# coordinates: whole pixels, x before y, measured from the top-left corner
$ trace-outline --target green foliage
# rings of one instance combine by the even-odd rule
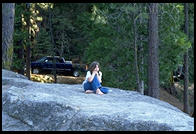
[[[18,53],[19,50],[23,50],[24,49],[25,41],[28,37],[28,33],[27,30],[24,29],[22,19],[23,18],[22,15],[25,9],[25,4],[15,4],[15,13],[14,26],[13,47],[14,47],[13,60],[11,68],[13,70],[19,70],[24,67],[24,58],[19,58],[20,53]]]
[[[140,69],[139,75],[141,80],[144,80],[145,86],[147,89],[147,69],[148,32],[148,3],[68,3],[64,4],[54,3],[34,3],[32,6],[31,16],[34,21],[32,25],[33,32],[32,53],[32,61],[46,55],[52,55],[53,52],[58,55],[70,60],[75,56],[79,56],[84,63],[89,64],[93,61],[98,61],[101,65],[101,70],[103,73],[103,85],[125,89],[134,90],[136,89],[136,81],[134,63],[134,45],[133,22],[136,22],[138,54],[138,66]],[[193,4],[190,4],[190,12],[189,21],[190,25],[189,29],[190,33],[190,37],[187,37],[183,30],[184,24],[184,5],[180,3],[163,3],[159,5],[159,30],[159,62],[160,82],[162,86],[170,85],[171,74],[173,70],[177,69],[178,65],[183,63],[183,54],[187,49],[190,51],[189,56],[189,66],[190,80],[194,82],[194,22],[194,8]],[[14,50],[23,48],[26,44],[26,40],[28,36],[27,30],[21,21],[23,14],[25,22],[28,14],[25,8],[25,4],[16,4],[16,9],[14,41]],[[49,13],[51,13],[52,19],[52,32],[54,37],[54,41],[56,46],[56,50],[53,49],[53,45],[51,39],[49,20]],[[16,53],[14,53],[14,68],[21,68],[23,61],[17,57]],[[142,62],[142,58],[143,56],[143,65]]]
[[[35,45],[33,51],[33,55],[35,60],[45,56],[51,54],[53,50],[53,44],[51,43],[51,39],[49,33],[50,32],[46,32],[46,29],[42,28],[40,28],[40,31],[37,36]]]
[[[182,65],[183,63],[183,56],[185,51],[191,47],[191,43],[187,36],[182,29],[184,25],[184,15],[183,6],[184,5],[176,3],[178,4],[162,4],[160,8],[162,12],[160,12],[159,27],[159,34],[160,42],[159,49],[160,75],[160,81],[161,85],[170,85],[170,80],[172,71],[177,69],[178,65]]]
[[[189,37],[191,44],[191,48],[189,50],[189,78],[191,83],[194,83],[194,4],[192,3],[190,4],[189,5]]]
[[[132,22],[129,23],[124,26],[122,25],[116,25],[120,28],[116,29],[116,27],[115,29],[116,23],[110,23],[113,21],[107,19],[106,23],[103,23],[103,21],[97,21],[97,19],[96,18],[87,20],[92,17],[87,15],[85,16],[84,14],[85,21],[89,21],[88,24],[91,23],[90,27],[86,28],[88,35],[91,39],[87,48],[85,51],[83,59],[85,61],[89,64],[93,61],[96,60],[100,62],[101,66],[101,70],[102,70],[104,75],[103,77],[104,85],[109,86],[127,89],[135,89],[136,84],[135,81],[135,75],[131,75],[129,74],[134,74],[133,56],[133,50],[130,49],[130,40],[129,38],[131,34],[128,30],[129,35],[125,34],[124,34]],[[101,18],[105,18],[103,16],[107,18],[107,14],[103,14],[106,12],[99,12],[99,6],[98,4],[97,7],[93,9],[95,10],[96,8],[96,13],[94,10],[94,13],[93,17]],[[109,8],[109,5],[105,5],[101,4],[100,6],[108,7]],[[123,20],[119,22],[123,24]],[[109,12],[110,9],[105,10]],[[122,31],[122,33],[120,32],[118,31]]]

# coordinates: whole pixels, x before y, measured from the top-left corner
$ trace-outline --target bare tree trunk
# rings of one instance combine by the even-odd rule
[[[135,63],[134,61],[135,65],[135,70],[137,85],[137,91],[140,92],[139,87],[139,77],[138,70],[137,55],[137,42],[136,27],[136,21],[134,16],[133,18],[134,22],[133,23],[133,29],[134,43],[134,59]]]
[[[56,60],[54,56],[55,56],[56,52],[56,48],[53,35],[52,24],[52,12],[50,8],[49,7],[50,12],[49,10],[49,18],[50,30],[51,40],[54,48],[53,55],[53,72],[52,70],[54,77],[54,83],[57,83],[56,67]]]
[[[138,49],[137,51],[137,34],[136,30],[137,32],[136,27],[136,20],[134,16],[133,20],[134,18],[133,30],[134,30],[133,34],[134,32],[133,36],[134,34],[134,54],[135,68],[136,77],[137,85],[137,91],[142,94],[140,83],[139,73],[138,66],[138,62],[137,55],[138,57],[137,53]]]
[[[30,20],[30,13],[27,18],[28,19],[27,22],[28,38],[26,46],[26,75],[30,81],[31,76],[30,75],[31,61],[31,27],[30,23],[31,25]],[[27,12],[30,12],[30,5],[27,5]]]
[[[13,40],[14,24],[15,7],[15,3],[2,3],[2,68],[4,68],[10,70],[11,64],[12,64],[13,52]]]
[[[150,3],[149,6],[149,38],[148,55],[148,95],[157,98],[159,98],[160,91],[159,86],[159,69],[158,52],[158,4],[156,3]]]
[[[30,70],[31,66],[30,68],[31,64],[31,61],[30,63],[31,57],[31,53],[30,44],[30,40],[28,40],[26,50],[26,75],[30,81],[31,76],[30,75]]]
[[[22,63],[21,61],[21,66],[17,71],[18,73],[24,75],[24,64],[25,66],[24,59],[24,50],[22,42],[22,40],[19,41],[15,43],[17,44],[14,44],[18,47],[15,48],[15,52],[13,53],[15,53],[17,58],[20,59],[21,59]]]
[[[188,50],[187,50],[184,55],[184,112],[188,113],[189,115],[189,106],[188,91],[188,85],[189,81],[188,80]],[[188,32],[188,3],[185,3],[184,8],[185,6],[185,32],[187,35],[187,37],[189,33]]]
[[[141,94],[144,94],[144,82],[143,78],[144,74],[144,61],[143,50],[143,46],[141,41],[140,46],[140,53],[141,57],[140,55],[141,61],[140,71],[141,73],[140,82]],[[142,37],[139,38],[142,40]]]
[[[139,53],[139,57],[141,60],[140,67],[139,71],[140,69],[140,75],[141,73],[140,78],[140,84],[141,92],[139,93],[144,94],[144,82],[143,78],[144,72],[144,63],[143,48],[142,41],[142,37],[140,34],[139,36],[140,43],[138,51]],[[143,6],[139,5],[139,13],[141,13],[142,7]],[[139,18],[139,24],[141,25],[142,24],[142,20],[140,16]]]

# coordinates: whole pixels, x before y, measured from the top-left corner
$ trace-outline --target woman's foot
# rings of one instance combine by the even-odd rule
[[[93,91],[91,90],[87,90],[84,92],[88,94],[89,93],[93,93]]]
[[[96,90],[96,94],[102,95],[105,94],[101,92],[99,88]]]

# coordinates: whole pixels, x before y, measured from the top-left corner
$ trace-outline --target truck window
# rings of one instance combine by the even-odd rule
[[[53,61],[53,59],[52,58],[48,58],[44,61],[47,63],[52,63]]]
[[[63,59],[61,58],[62,59],[58,59],[59,64],[60,63],[64,63]]]

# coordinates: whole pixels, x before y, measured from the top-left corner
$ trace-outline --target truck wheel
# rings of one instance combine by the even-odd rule
[[[34,70],[33,68],[33,74],[38,74],[40,72],[39,69],[35,68]]]
[[[73,73],[74,78],[75,77],[79,77],[79,71],[75,70]]]

